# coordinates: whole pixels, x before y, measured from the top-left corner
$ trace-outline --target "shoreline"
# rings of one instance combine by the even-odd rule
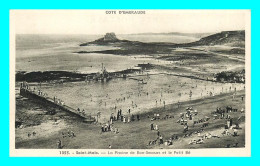
[[[98,74],[96,73],[89,73],[87,74],[68,71],[39,71],[29,72],[21,71],[17,71],[15,76],[16,80],[15,83],[24,81],[32,83],[45,83],[43,82],[49,83],[53,81],[54,82],[59,83],[68,82],[72,82],[89,81],[87,80],[90,76],[92,79]],[[189,74],[178,74],[178,72],[174,73],[167,73],[169,72],[164,73],[148,74],[151,75],[164,74],[168,75],[172,75],[177,77],[181,77],[199,80],[204,81],[216,82],[221,83],[242,83],[244,84],[245,82],[240,80],[240,77],[242,78],[245,76],[240,76],[238,79],[237,81],[233,80],[222,80],[224,76],[225,77],[229,77],[224,75],[226,73],[230,73],[230,75],[238,73],[236,72],[231,72],[223,71],[219,73],[217,73],[217,74],[219,78],[208,78],[210,77],[203,78]],[[132,77],[131,75],[127,76],[127,74],[133,74],[137,72],[141,72],[148,71],[151,69],[156,69],[156,68],[160,69],[160,66],[148,63],[146,64],[137,64],[139,69],[135,68],[131,69],[126,69],[121,71],[109,72],[110,77],[115,78],[123,78]],[[141,74],[137,75],[134,76],[145,76]]]

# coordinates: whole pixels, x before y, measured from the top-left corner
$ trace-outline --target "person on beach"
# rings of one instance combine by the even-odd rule
[[[132,121],[136,120],[135,119],[133,114],[132,113],[131,120]]]
[[[110,117],[110,124],[113,124],[113,112]]]
[[[163,144],[163,138],[160,134],[159,139],[159,144]]]
[[[192,120],[192,114],[189,115],[189,120]]]
[[[58,149],[62,149],[62,143],[60,139],[59,139],[57,143]]]
[[[120,114],[119,110],[118,109],[117,116],[117,120],[119,120]]]
[[[152,122],[150,126],[152,131],[153,129],[154,131],[154,126]]]
[[[111,131],[111,126],[112,125],[108,124],[107,131]]]
[[[160,135],[160,131],[158,129],[157,134],[158,138]]]
[[[238,134],[237,129],[235,129],[233,130],[234,134],[233,136],[238,136]]]
[[[188,131],[188,125],[184,125],[184,133]]]
[[[242,108],[240,112],[243,113],[244,112],[244,108]]]
[[[158,131],[158,125],[156,124],[155,126],[155,130]]]
[[[102,125],[101,128],[101,132],[105,132],[104,127],[104,125]]]
[[[170,138],[168,142],[168,146],[173,145],[172,138]]]
[[[227,128],[230,128],[230,120],[227,120]]]
[[[139,114],[137,114],[137,115],[137,119],[139,122],[140,118]]]
[[[70,134],[71,132],[71,137],[74,138],[72,137],[76,137],[75,133],[71,130]]]

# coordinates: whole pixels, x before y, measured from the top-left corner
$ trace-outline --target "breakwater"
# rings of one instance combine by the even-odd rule
[[[62,101],[58,100],[55,101],[55,97],[53,98],[48,97],[47,95],[42,93],[42,91],[38,90],[38,92],[34,89],[32,90],[27,83],[21,83],[20,91],[20,95],[22,96],[30,99],[39,101],[47,106],[50,106],[56,109],[68,112],[73,114],[85,121],[91,123],[96,121],[96,119],[94,116],[88,115],[78,110],[66,105]]]

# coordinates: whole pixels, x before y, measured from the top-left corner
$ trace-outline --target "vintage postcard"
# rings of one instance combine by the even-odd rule
[[[251,10],[246,10],[10,10],[10,157],[28,156],[89,157],[97,157],[101,156],[110,157],[150,157],[231,156],[251,156],[251,70],[250,53],[251,42]]]

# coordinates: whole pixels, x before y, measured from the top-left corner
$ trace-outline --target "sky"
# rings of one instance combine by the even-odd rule
[[[10,17],[10,22],[14,29],[16,34],[104,34],[108,32],[114,32],[118,34],[153,33],[181,32],[184,33],[208,33],[232,30],[244,30],[246,17],[245,14],[249,12],[249,10],[145,10],[145,14],[119,14],[119,12],[123,10],[116,10],[117,14],[106,14],[106,11],[113,11],[111,10],[11,10]],[[128,9],[123,11],[129,11]]]

